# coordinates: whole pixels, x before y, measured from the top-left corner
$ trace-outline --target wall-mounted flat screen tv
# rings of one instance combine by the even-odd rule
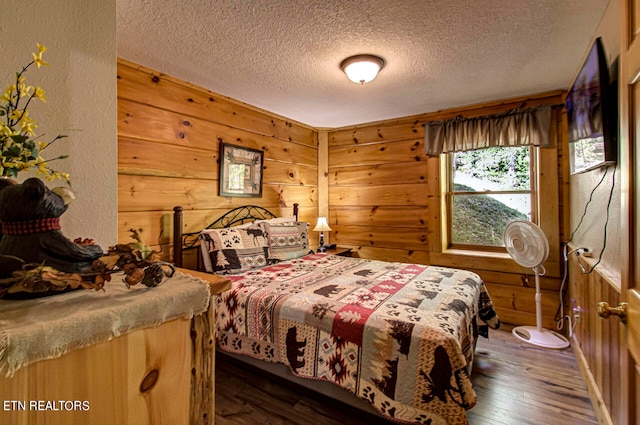
[[[616,81],[612,84],[603,45],[601,38],[597,38],[594,43],[584,63],[567,96],[566,103],[568,118],[570,170],[572,175],[617,162],[617,92]]]

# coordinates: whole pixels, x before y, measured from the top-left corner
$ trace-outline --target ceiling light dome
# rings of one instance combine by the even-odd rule
[[[383,68],[385,63],[383,59],[377,56],[366,54],[348,57],[342,61],[340,67],[350,80],[356,83],[363,84],[370,82],[376,77],[379,71]]]

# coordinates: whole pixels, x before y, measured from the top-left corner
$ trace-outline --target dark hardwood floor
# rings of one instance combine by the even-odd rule
[[[539,348],[520,341],[507,330],[490,332],[490,340],[480,338],[477,348],[472,377],[477,396],[477,405],[468,412],[469,423],[473,425],[534,424],[566,425],[577,424],[597,424],[597,420],[585,385],[572,349],[554,350]]]
[[[520,341],[507,330],[491,331],[489,340],[481,338],[478,343],[472,378],[477,395],[477,405],[468,411],[469,425],[516,425],[520,424],[543,425],[598,424],[589,397],[571,348],[558,351],[538,348]],[[241,364],[219,353],[216,359],[216,425],[277,425],[281,424],[318,425],[388,425],[392,423],[381,418],[283,381]]]

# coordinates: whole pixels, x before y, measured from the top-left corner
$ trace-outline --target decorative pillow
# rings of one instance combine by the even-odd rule
[[[308,234],[309,224],[305,222],[286,222],[273,224],[269,223],[262,223],[261,225],[267,238],[269,250],[269,259],[282,261],[297,258],[306,255],[309,251],[309,245]]]
[[[202,252],[205,268],[209,272],[235,273],[266,265],[268,258],[268,245],[263,231],[257,226],[246,228],[205,229],[200,234]]]

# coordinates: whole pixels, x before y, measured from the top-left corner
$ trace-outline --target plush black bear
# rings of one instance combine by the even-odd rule
[[[0,221],[2,225],[2,237],[0,241],[0,254],[16,256],[28,263],[44,264],[64,272],[77,272],[90,268],[93,261],[103,255],[102,249],[96,245],[83,245],[75,243],[64,236],[60,229],[59,217],[67,210],[64,198],[48,188],[40,179],[30,178],[19,184],[0,186]]]

